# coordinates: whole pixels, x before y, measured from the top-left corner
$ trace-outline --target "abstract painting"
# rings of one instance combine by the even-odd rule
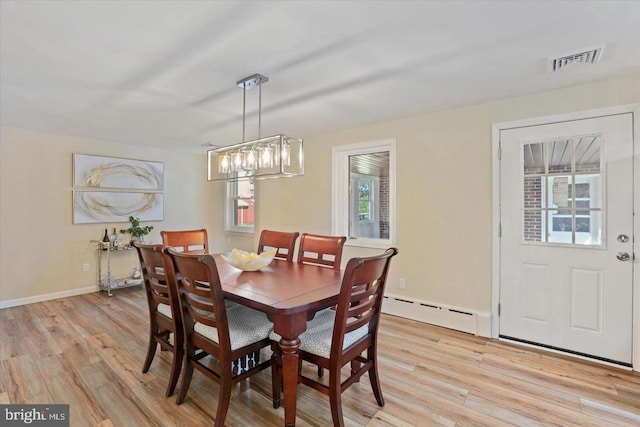
[[[73,224],[113,222],[127,222],[129,216],[134,216],[143,221],[163,220],[164,195],[160,193],[126,192],[106,191],[73,191]]]
[[[138,160],[73,153],[73,224],[116,222],[127,222],[130,215],[136,217],[143,221],[163,220],[164,208],[163,182],[164,176],[164,163]]]
[[[97,187],[107,189],[150,190],[163,190],[163,184],[164,164],[160,162],[155,162],[118,158],[79,154],[73,154],[73,172],[74,178],[73,183],[74,187]]]

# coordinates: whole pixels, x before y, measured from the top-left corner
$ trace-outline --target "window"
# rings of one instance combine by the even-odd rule
[[[358,210],[358,219],[360,223],[370,223],[374,221],[374,198],[372,194],[374,190],[373,177],[367,176],[356,175],[356,179],[355,186],[356,190],[355,194],[357,198],[356,203]]]
[[[378,248],[386,248],[395,244],[395,175],[396,143],[394,139],[361,143],[333,148],[332,199],[332,234],[343,235],[349,237],[345,245]]]
[[[250,172],[242,172],[246,174],[247,179],[230,182],[226,183],[225,229],[229,231],[253,233],[254,229],[255,208],[254,187],[254,181],[250,175]]]
[[[545,243],[601,246],[603,241],[603,180],[601,168],[603,151],[601,135],[588,135],[579,137],[523,143],[522,148],[523,207],[523,238],[526,243]]]

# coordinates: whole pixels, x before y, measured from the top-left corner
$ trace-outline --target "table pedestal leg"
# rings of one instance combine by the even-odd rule
[[[279,343],[281,353],[284,402],[285,426],[295,426],[296,414],[297,385],[299,360],[298,353],[298,349],[300,346],[300,340],[297,338],[290,340],[282,338]]]

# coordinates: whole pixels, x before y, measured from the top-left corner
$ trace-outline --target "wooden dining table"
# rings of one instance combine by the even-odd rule
[[[265,313],[273,323],[275,332],[282,337],[279,343],[282,360],[284,410],[284,426],[294,426],[296,419],[297,384],[298,376],[298,350],[300,346],[299,336],[306,330],[308,320],[312,319],[317,311],[336,305],[340,289],[343,271],[312,265],[294,263],[276,259],[259,271],[251,272],[244,272],[227,263],[220,254],[214,254],[221,284],[226,298]]]

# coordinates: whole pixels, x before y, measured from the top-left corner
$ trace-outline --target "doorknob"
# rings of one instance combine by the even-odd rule
[[[629,241],[629,236],[624,234],[620,234],[619,236],[618,234],[617,240],[622,243],[625,243]]]
[[[628,261],[630,258],[629,254],[626,252],[618,252],[616,256],[618,260],[623,261]]]

